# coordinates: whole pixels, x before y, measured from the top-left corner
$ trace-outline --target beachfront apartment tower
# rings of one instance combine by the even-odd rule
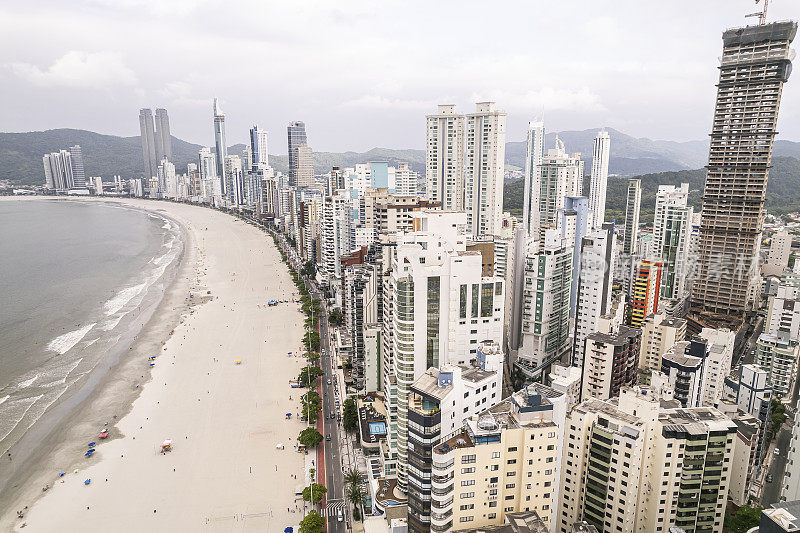
[[[403,494],[408,490],[408,425],[409,393],[413,385],[428,368],[440,368],[446,364],[465,365],[477,357],[478,343],[487,340],[499,343],[502,339],[504,308],[504,281],[499,277],[483,275],[483,255],[477,251],[466,251],[466,213],[428,210],[412,214],[414,231],[399,237],[391,262],[391,271],[388,289],[391,293],[389,301],[392,369],[386,376],[385,390],[389,398],[388,404],[396,406],[396,420],[390,420],[389,441],[397,450],[397,486]],[[384,301],[384,313],[388,305]]]
[[[637,179],[630,179],[628,183],[625,216],[625,229],[622,253],[626,255],[636,254],[638,250],[638,231],[641,202],[641,180]]]
[[[166,109],[158,107],[155,111],[155,124],[156,128],[155,137],[155,144],[157,161],[161,161],[165,156],[169,161],[173,161],[172,154],[172,148],[171,137],[168,113]]]
[[[251,167],[254,169],[261,169],[269,166],[268,153],[268,136],[267,132],[259,127],[256,123],[250,130],[250,141]]]
[[[593,213],[593,221],[592,225],[593,229],[600,229],[604,221],[607,186],[609,161],[610,155],[610,138],[608,132],[600,130],[594,140],[591,171],[590,190],[589,198],[590,202],[590,208]]]
[[[703,199],[700,238],[699,274],[692,291],[692,306],[699,311],[737,314],[748,308],[754,284],[759,282],[758,269],[759,251],[763,224],[765,195],[783,85],[789,78],[793,53],[789,47],[797,32],[797,22],[787,21],[727,30],[723,34],[723,47]]]
[[[541,180],[540,175],[545,143],[545,127],[542,121],[529,122],[527,135],[524,183],[523,225],[527,236],[539,236],[539,208],[541,188]]]
[[[564,425],[571,429],[565,439],[557,531],[574,531],[571,524],[583,520],[600,531],[627,533],[644,532],[667,533],[673,525],[685,531],[703,531],[721,533],[730,479],[729,465],[733,458],[737,426],[728,416],[713,408],[704,407],[683,409],[661,389],[637,387],[622,389],[619,399],[607,401],[591,399],[574,406]]]
[[[69,151],[71,155],[71,162],[73,178],[73,186],[76,188],[86,188],[86,178],[82,150],[80,145],[75,145],[70,147]]]
[[[225,171],[225,162],[227,155],[227,149],[225,131],[225,116],[221,109],[217,98],[213,99],[213,111],[214,115],[213,119],[215,136],[216,162],[217,179],[219,180],[219,188],[222,198],[226,197],[229,188],[228,181],[228,177]]]
[[[145,178],[149,179],[157,175],[156,143],[155,142],[155,130],[152,112],[150,108],[144,108],[140,110],[139,118],[140,126],[140,134],[142,146],[143,158],[143,173]]]
[[[71,151],[63,150],[43,155],[43,164],[45,176],[46,188],[61,192],[65,192],[74,187],[74,179],[72,157]]]
[[[502,230],[502,211],[504,179],[506,131],[506,113],[496,110],[493,102],[481,102],[476,104],[476,112],[466,116],[466,159],[464,171],[464,208],[467,213],[467,232],[477,238],[486,235],[499,236]]]
[[[296,151],[297,147],[307,144],[307,137],[304,122],[300,121],[289,122],[287,129],[288,155],[289,186],[296,186],[297,172],[297,164]]]
[[[299,145],[295,150],[295,185],[298,187],[311,187],[314,183],[313,155],[312,150],[307,144]]]
[[[443,210],[463,211],[464,207],[464,142],[465,116],[457,113],[454,105],[438,105],[438,113],[426,116],[426,194],[429,201],[441,202]]]

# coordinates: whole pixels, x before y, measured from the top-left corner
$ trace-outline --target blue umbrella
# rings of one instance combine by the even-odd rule
[[[86,479],[84,482],[85,485],[87,485],[91,483],[91,480],[90,479]]]
[[[287,527],[284,529],[284,533],[293,533],[293,527]]]
[[[59,478],[60,477],[64,476],[66,472],[64,471],[60,471],[58,474]]]
[[[97,443],[93,441],[88,444],[88,448],[89,446],[90,448],[95,446],[96,444]]]

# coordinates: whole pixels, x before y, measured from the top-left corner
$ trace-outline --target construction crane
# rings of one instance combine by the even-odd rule
[[[769,2],[769,0],[763,0],[763,8],[761,11],[749,14],[744,17],[758,17],[759,25],[766,25],[766,18]],[[755,0],[755,3],[757,4],[762,0]]]

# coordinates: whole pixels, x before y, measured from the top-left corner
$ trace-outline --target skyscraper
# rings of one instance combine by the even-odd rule
[[[311,187],[314,183],[313,154],[311,147],[306,144],[302,144],[295,149],[295,185],[298,187]]]
[[[455,105],[438,105],[438,113],[426,116],[426,193],[428,200],[441,202],[443,210],[453,210],[460,211],[464,209],[464,134],[465,116],[456,113]]]
[[[161,161],[165,157],[172,162],[172,151],[171,138],[168,114],[166,109],[158,107],[155,111],[155,125],[156,129],[155,138],[155,144],[157,161]]]
[[[738,313],[747,308],[751,285],[757,279],[759,248],[764,215],[764,202],[782,88],[792,70],[790,44],[797,33],[797,23],[789,21],[727,30],[723,34],[723,47],[702,209],[699,276],[692,293],[692,304],[697,310],[718,313]]]
[[[72,171],[73,177],[73,183],[76,188],[86,188],[86,179],[82,151],[80,145],[75,145],[70,147]]]
[[[636,254],[638,247],[638,230],[641,200],[641,180],[637,179],[630,179],[628,183],[625,219],[625,230],[622,253],[627,255]]]
[[[155,143],[155,131],[152,112],[149,108],[142,108],[139,116],[140,124],[140,133],[142,145],[143,157],[143,169],[144,177],[148,179],[157,176],[157,163]]]
[[[66,150],[43,155],[43,163],[47,188],[61,192],[65,192],[74,187],[74,183],[72,157],[70,152]]]
[[[227,193],[227,176],[225,172],[225,162],[227,155],[227,148],[225,134],[225,116],[220,109],[217,98],[214,98],[213,104],[214,118],[215,143],[216,151],[216,165],[217,177],[220,183],[220,192],[223,198]]]
[[[499,235],[502,227],[502,209],[504,176],[506,129],[506,113],[496,110],[493,102],[481,102],[476,104],[476,112],[466,116],[466,151],[464,208],[467,213],[467,232],[476,237],[487,235]]]
[[[269,165],[268,158],[268,143],[267,132],[263,130],[256,124],[250,130],[250,144],[252,167],[264,168]]]
[[[545,142],[545,130],[543,121],[529,122],[527,135],[524,183],[523,225],[528,236],[538,235],[539,221],[539,205],[541,188],[540,181],[540,174]]]
[[[538,210],[533,212],[540,218],[535,226],[532,222],[530,227],[542,228],[555,226],[558,211],[564,208],[566,196],[580,196],[584,170],[584,164],[580,157],[580,153],[568,154],[562,141],[556,137],[556,145],[554,149],[548,149],[542,158],[538,175]]]
[[[655,243],[656,255],[664,259],[664,267],[662,278],[661,297],[665,299],[672,299],[682,297],[687,290],[686,285],[689,262],[689,247],[691,239],[693,208],[687,205],[688,197],[688,184],[684,183],[679,187],[668,185],[659,186],[656,198],[653,235]]]
[[[594,141],[592,162],[589,201],[590,208],[593,212],[593,229],[599,229],[602,225],[604,221],[606,197],[609,161],[610,153],[610,138],[608,132],[601,130],[598,133]]]
[[[289,165],[289,185],[292,186],[296,185],[297,171],[296,147],[307,144],[307,138],[304,121],[296,121],[290,122],[287,128],[288,151]]]

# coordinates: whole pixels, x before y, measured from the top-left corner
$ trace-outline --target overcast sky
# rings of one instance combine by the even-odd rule
[[[710,130],[722,30],[745,24],[744,14],[757,10],[752,0],[528,0],[524,1],[360,0],[94,0],[46,1],[26,0],[0,3],[0,89],[3,96],[0,131],[25,131],[70,127],[126,136],[138,134],[138,110],[142,107],[167,107],[173,135],[200,144],[213,145],[212,98],[217,95],[227,116],[228,144],[245,141],[250,124],[258,123],[270,132],[270,153],[286,153],[286,122],[305,120],[310,144],[317,151],[367,150],[372,147],[424,148],[424,115],[435,110],[437,103],[456,103],[461,112],[471,112],[476,101],[493,100],[508,113],[508,140],[523,140],[527,121],[543,114],[548,131],[609,126],[635,136],[677,140],[705,139]],[[800,69],[785,87],[779,125],[782,139],[800,140]],[[769,20],[800,19],[798,0],[772,0]]]

